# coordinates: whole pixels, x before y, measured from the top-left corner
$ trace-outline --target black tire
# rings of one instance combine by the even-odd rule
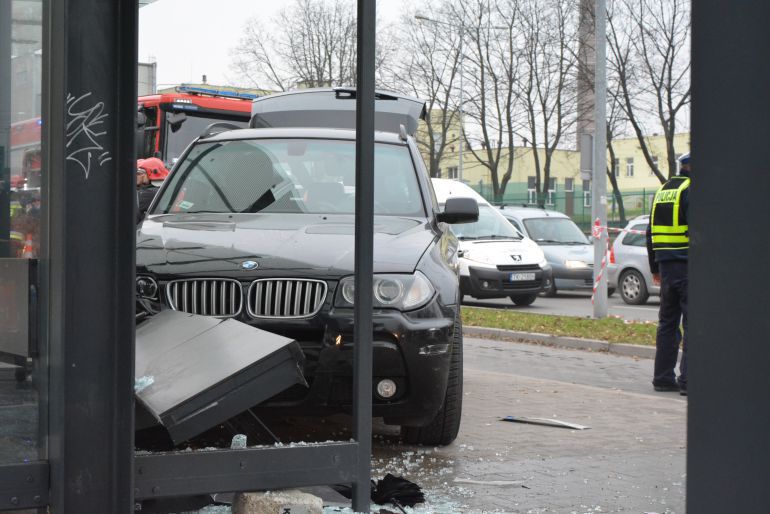
[[[443,404],[434,418],[424,426],[416,427],[401,426],[401,437],[406,443],[423,445],[427,446],[448,445],[454,441],[458,434],[461,420],[463,393],[463,344],[462,325],[459,312],[455,316],[455,325],[452,344],[452,352],[446,392]]]
[[[607,296],[610,297],[616,292],[616,289],[614,288],[608,288],[607,292]]]
[[[621,297],[625,303],[632,305],[640,305],[646,303],[649,297],[649,294],[645,280],[641,273],[634,269],[630,269],[624,271],[620,276],[618,282],[618,287]]]
[[[528,306],[532,304],[537,298],[537,294],[531,294],[529,295],[511,295],[510,298],[515,305],[520,306]]]
[[[544,296],[549,298],[556,297],[558,292],[555,285],[555,281],[553,278],[549,278],[542,292]]]

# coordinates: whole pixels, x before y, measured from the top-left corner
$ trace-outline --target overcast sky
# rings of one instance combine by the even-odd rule
[[[144,62],[157,61],[157,81],[159,87],[187,82],[200,82],[202,75],[206,74],[208,83],[219,85],[237,85],[237,75],[230,70],[230,51],[237,45],[244,22],[250,18],[258,15],[270,20],[281,8],[291,4],[290,0],[159,0],[140,9],[139,40],[139,61]],[[396,20],[407,0],[378,0],[378,17],[387,21]],[[420,3],[414,0],[410,4]]]

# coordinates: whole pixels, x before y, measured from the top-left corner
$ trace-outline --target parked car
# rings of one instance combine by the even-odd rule
[[[269,127],[226,131],[199,138],[182,155],[157,196],[137,234],[137,266],[138,294],[149,309],[168,308],[196,314],[231,318],[299,341],[305,355],[305,375],[310,387],[297,386],[259,406],[302,414],[348,412],[352,401],[352,372],[354,279],[355,131],[344,128],[354,126],[355,91],[326,89],[276,95],[256,100],[252,126]],[[458,282],[458,242],[448,224],[477,221],[478,207],[474,199],[454,198],[440,209],[413,135],[425,107],[419,100],[378,92],[375,153],[373,328],[373,415],[400,427],[407,442],[434,445],[452,443],[458,432],[462,408],[463,343]]]
[[[608,267],[608,287],[616,288],[624,301],[628,304],[637,305],[646,303],[650,295],[660,295],[660,287],[653,282],[647,254],[645,235],[636,233],[623,232],[614,240],[611,257]],[[625,230],[646,231],[649,223],[649,216],[640,216],[629,221]]]
[[[477,201],[479,208],[479,218],[477,222],[455,226],[451,229],[459,239],[460,287],[462,294],[478,298],[510,298],[516,305],[525,306],[533,303],[550,279],[551,271],[542,251],[536,244],[513,227],[500,212],[469,186],[455,180],[433,178],[432,182],[440,205],[445,204],[452,197],[472,197]]]
[[[524,207],[504,206],[498,210],[516,229],[533,240],[541,247],[552,270],[552,279],[545,287],[545,296],[555,296],[559,290],[593,290],[593,270],[594,252],[592,244],[575,223],[565,214],[555,211],[534,207]],[[614,291],[607,290],[610,295]]]

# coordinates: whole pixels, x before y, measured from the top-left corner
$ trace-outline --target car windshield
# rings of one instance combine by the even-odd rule
[[[586,237],[572,220],[567,218],[548,217],[550,218],[531,218],[523,220],[530,237],[539,243],[566,244],[589,244]]]
[[[509,239],[521,239],[520,235],[512,225],[494,208],[488,205],[483,204],[479,204],[479,215],[478,222],[453,225],[452,230],[459,239],[494,239],[498,238]]]
[[[353,214],[355,210],[355,145],[353,141],[307,139],[264,139],[201,143],[195,145],[173,173],[152,214],[213,212],[218,213],[338,213]],[[375,144],[375,189],[374,212],[379,215],[426,216],[414,166],[406,146],[387,144]]]

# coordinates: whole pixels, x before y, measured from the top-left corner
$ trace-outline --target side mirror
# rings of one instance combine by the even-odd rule
[[[182,124],[186,121],[186,113],[171,113],[167,115],[166,119],[171,129],[172,133],[176,132],[180,129]]]
[[[478,204],[476,200],[472,198],[466,198],[459,197],[455,198],[449,198],[446,202],[444,210],[437,215],[437,221],[451,224],[470,223],[478,221],[479,213]]]

